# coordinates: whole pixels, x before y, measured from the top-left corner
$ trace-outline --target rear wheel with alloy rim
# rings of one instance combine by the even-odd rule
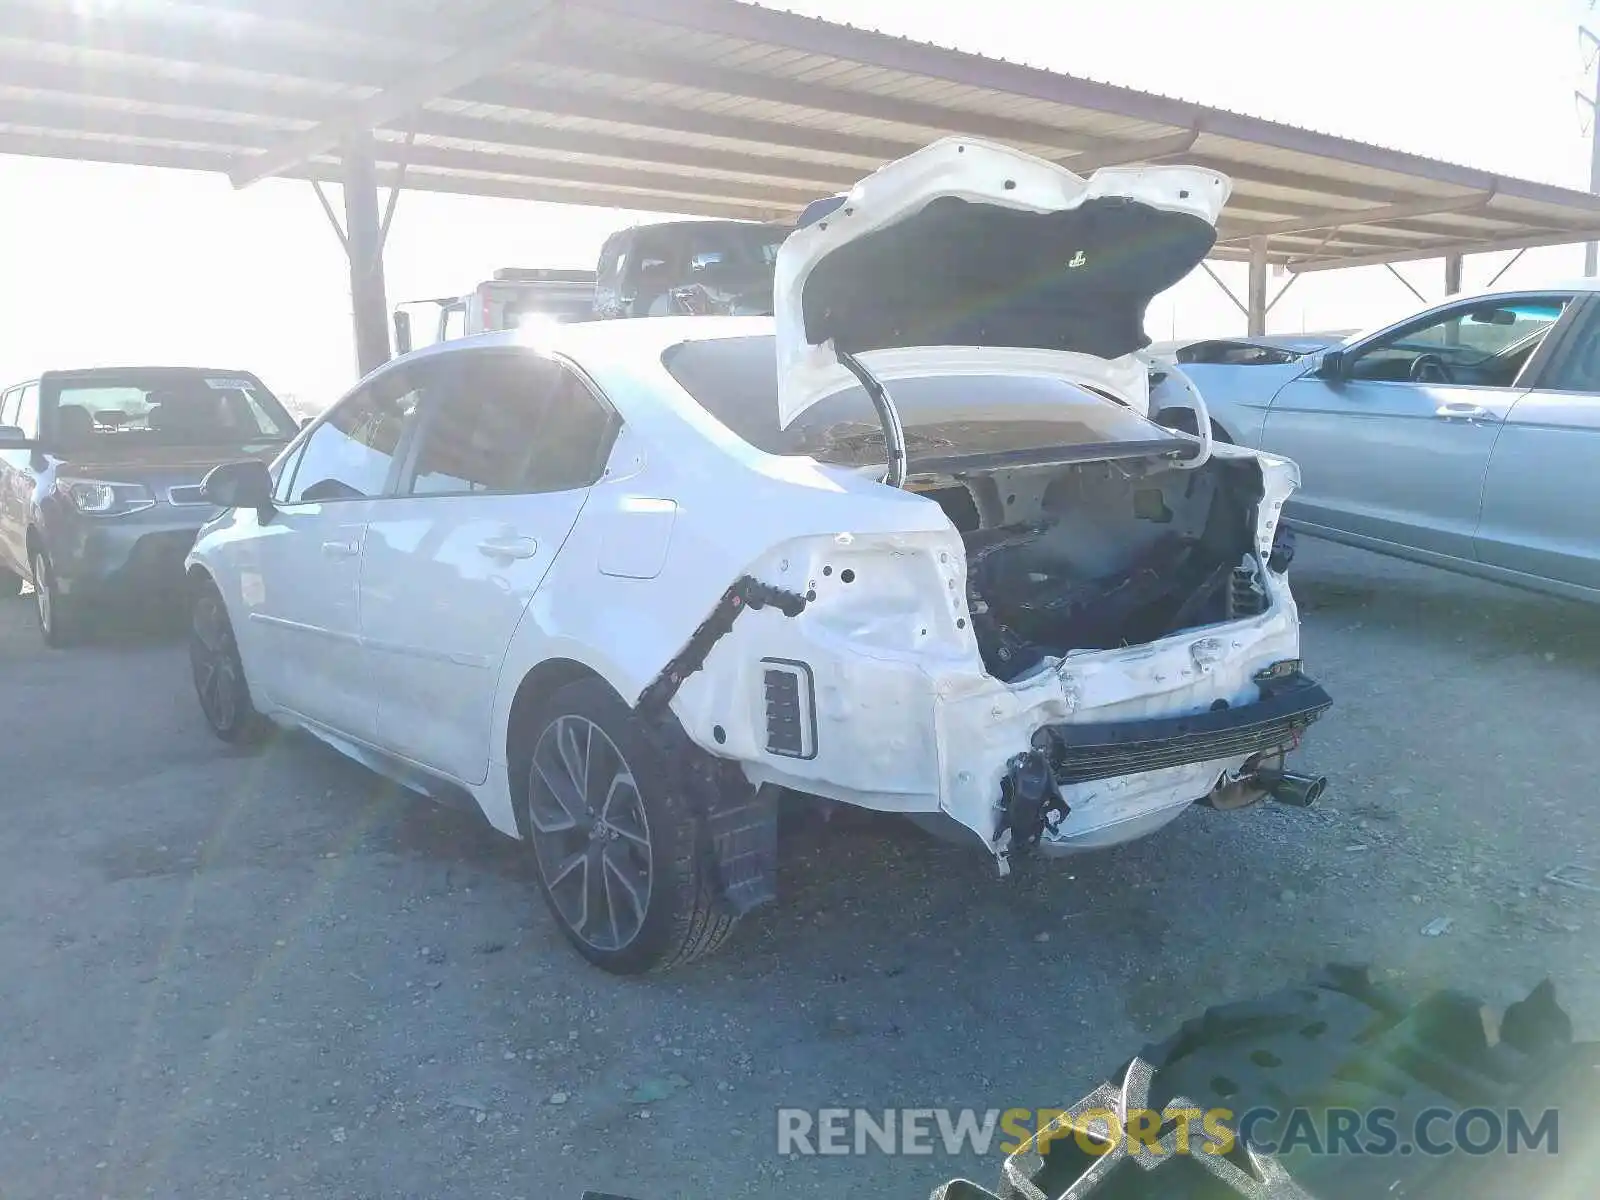
[[[79,631],[76,608],[61,593],[47,554],[43,548],[36,548],[32,556],[32,569],[37,619],[42,637],[47,646],[60,649],[71,645],[78,639]]]
[[[267,732],[267,723],[253,706],[237,644],[222,596],[212,584],[201,585],[191,608],[190,660],[197,697],[206,722],[216,737],[230,744],[247,745],[258,743]]]
[[[656,741],[629,707],[603,681],[592,679],[570,684],[552,695],[529,725],[531,740],[518,755],[525,782],[523,815],[543,895],[564,936],[587,960],[614,974],[635,974],[666,969],[715,950],[732,928],[735,915],[716,897],[698,848],[696,818],[669,782],[675,775]]]

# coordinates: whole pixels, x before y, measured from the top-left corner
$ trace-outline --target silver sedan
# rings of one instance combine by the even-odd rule
[[[1248,339],[1194,343],[1157,358],[1151,404],[1164,424],[1195,432],[1196,416],[1187,392],[1160,364],[1176,361],[1203,398],[1216,437],[1290,457],[1302,468],[1302,486],[1287,510],[1296,530],[1311,535],[1570,598],[1600,602],[1600,282],[1587,280],[1548,288],[1459,296],[1379,330],[1346,338]]]

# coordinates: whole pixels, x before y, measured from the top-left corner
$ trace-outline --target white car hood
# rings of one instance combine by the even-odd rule
[[[1198,167],[1107,167],[1085,179],[1054,163],[1006,147],[970,138],[947,138],[887,165],[856,185],[836,210],[787,238],[778,254],[775,275],[779,422],[785,428],[814,404],[858,383],[837,357],[848,351],[880,381],[948,373],[1051,373],[1117,396],[1143,414],[1147,398],[1146,366],[1134,356],[1149,343],[1142,326],[1149,301],[1198,266],[1215,242],[1215,223],[1232,187],[1227,177]]]

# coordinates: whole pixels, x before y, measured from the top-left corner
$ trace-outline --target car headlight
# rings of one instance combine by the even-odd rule
[[[63,479],[56,485],[79,513],[100,516],[120,516],[152,507],[156,500],[146,485],[85,479]]]

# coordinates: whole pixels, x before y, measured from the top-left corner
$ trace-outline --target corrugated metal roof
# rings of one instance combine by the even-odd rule
[[[133,0],[69,7],[52,0],[0,0],[0,152],[249,174],[250,163],[392,89],[412,86],[461,57],[488,52],[484,69],[380,123],[376,143],[382,180],[425,189],[749,218],[792,217],[811,199],[844,188],[881,163],[950,133],[998,139],[1085,172],[1106,164],[1177,160],[1220,169],[1235,181],[1215,256],[1246,259],[1253,238],[1266,237],[1268,258],[1300,270],[1600,237],[1600,198],[1178,100],[730,0],[202,0]],[[328,140],[275,173],[317,180],[339,177],[337,154]],[[504,61],[493,61],[495,48],[552,7],[558,10],[546,33]]]

